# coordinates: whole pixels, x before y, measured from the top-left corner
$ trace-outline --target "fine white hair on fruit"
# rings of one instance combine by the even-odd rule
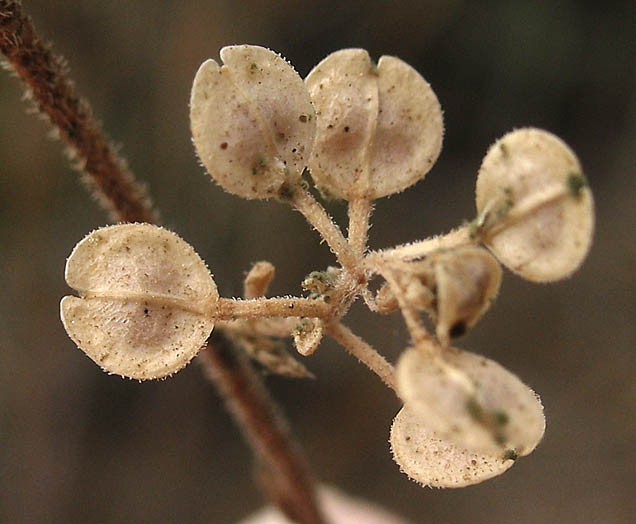
[[[590,248],[594,226],[594,208],[593,199],[577,157],[564,142],[552,134],[538,129],[524,128],[509,133],[496,142],[486,154],[477,177],[476,200],[478,215],[483,223],[480,227],[483,239],[499,260],[512,271],[531,281],[544,282],[557,280],[569,276],[580,266]]]
[[[297,184],[307,163],[314,137],[316,124],[315,112],[303,81],[293,67],[279,55],[265,48],[251,45],[237,45],[223,48],[220,53],[223,65],[209,59],[200,66],[193,84],[190,103],[190,116],[193,141],[200,159],[214,180],[226,191],[247,199],[266,199],[278,196],[288,184]]]
[[[190,245],[170,231],[148,224],[125,224],[106,227],[92,232],[77,245],[67,261],[65,277],[67,282],[81,297],[71,296],[64,297],[61,303],[61,318],[67,333],[86,354],[107,372],[139,380],[161,378],[180,370],[196,355],[212,331],[214,322],[206,312],[218,299],[217,288],[205,264]]]
[[[430,86],[418,72],[400,59],[389,56],[382,56],[376,65],[372,63],[367,51],[360,49],[345,49],[330,54],[313,69],[305,80],[318,115],[318,124],[313,152],[309,165],[315,184],[329,195],[348,200],[359,198],[374,199],[402,191],[422,179],[434,164],[441,150],[443,131],[442,111],[438,99]]]

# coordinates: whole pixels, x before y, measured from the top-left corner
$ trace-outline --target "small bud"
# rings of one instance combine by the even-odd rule
[[[345,49],[331,54],[318,64],[307,77],[306,83],[318,115],[318,124],[312,156],[309,165],[312,177],[320,189],[335,197],[350,200],[361,198],[373,199],[399,192],[414,184],[425,176],[436,160],[441,149],[443,126],[440,104],[430,86],[413,68],[395,57],[381,56],[376,68],[372,63],[367,52],[361,49]]]
[[[375,298],[375,304],[379,313],[382,314],[390,314],[398,310],[399,306],[397,299],[390,286],[388,283],[384,283],[377,292]]]
[[[233,338],[236,344],[243,348],[249,356],[260,364],[271,373],[292,378],[314,378],[313,374],[303,365],[292,357],[282,341],[265,336],[235,335]]]
[[[205,264],[191,247],[174,233],[148,224],[125,224],[106,227],[91,233],[78,244],[67,261],[65,277],[68,284],[79,292],[81,298],[70,296],[64,297],[61,303],[61,318],[67,333],[84,352],[107,372],[141,380],[166,377],[184,367],[197,353],[208,337],[214,325],[213,320],[205,313],[218,299],[217,289]]]
[[[317,349],[322,339],[324,332],[324,324],[320,319],[314,318],[302,318],[293,333],[293,337],[296,348],[299,353],[304,356],[309,356]]]
[[[394,461],[399,465],[401,470],[413,480],[425,486],[444,488],[457,488],[479,483],[503,473],[514,464],[514,460],[502,454],[486,454],[469,451],[461,446],[440,437],[427,426],[428,418],[421,418],[419,414],[404,406],[396,416],[391,429],[390,440]]]
[[[275,268],[270,262],[264,261],[256,262],[248,273],[244,281],[244,299],[252,299],[264,297],[270,284],[274,277],[275,273]]]
[[[278,196],[282,192],[299,183],[313,142],[316,123],[315,113],[305,86],[301,78],[283,58],[269,50],[258,46],[242,45],[222,48],[220,55],[225,65],[220,66],[213,60],[205,61],[197,72],[192,89],[190,118],[194,144],[201,161],[216,182],[227,191],[247,199],[265,199]]]
[[[524,384],[514,375],[493,361],[472,353],[454,348],[444,349],[442,353],[417,347],[406,350],[400,358],[396,368],[396,380],[399,393],[406,406],[419,417],[424,424],[441,438],[453,442],[463,448],[477,452],[496,455],[510,449],[521,457],[531,452],[542,438],[545,428],[545,422],[542,406],[534,392]]]
[[[501,262],[514,272],[529,280],[540,282],[554,281],[568,276],[580,266],[590,247],[594,225],[593,200],[577,158],[565,143],[550,133],[541,130],[528,128],[514,131],[504,136],[491,147],[484,159],[477,178],[476,195],[478,218],[474,223],[474,233],[485,242]]]

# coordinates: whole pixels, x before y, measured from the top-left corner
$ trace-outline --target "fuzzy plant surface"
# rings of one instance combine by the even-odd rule
[[[324,336],[330,336],[372,370],[404,402],[389,433],[393,456],[403,472],[424,486],[459,487],[478,483],[506,471],[518,457],[530,454],[543,437],[545,422],[540,398],[516,376],[492,360],[452,346],[453,340],[472,328],[486,312],[499,291],[503,265],[521,277],[539,283],[567,278],[578,268],[589,250],[594,224],[593,198],[576,155],[557,137],[540,129],[520,128],[501,137],[487,153],[477,175],[475,219],[445,234],[373,252],[367,246],[370,219],[376,199],[403,191],[424,178],[442,150],[443,114],[434,91],[418,72],[397,57],[384,56],[375,64],[363,49],[344,49],[328,56],[303,80],[283,58],[262,46],[240,45],[221,49],[221,64],[209,59],[201,65],[195,77],[190,104],[191,129],[196,152],[209,174],[223,189],[244,199],[278,200],[299,211],[332,249],[335,265],[311,272],[302,283],[306,296],[266,297],[276,269],[268,261],[255,264],[245,278],[243,299],[221,297],[205,263],[190,245],[169,230],[145,223],[118,224],[93,231],[77,245],[66,263],[66,282],[79,293],[61,300],[61,318],[70,337],[88,356],[109,373],[140,380],[165,378],[181,369],[195,357],[212,332],[217,329],[273,372],[297,377],[310,374],[280,341],[290,338],[301,357],[317,351]],[[347,326],[343,318],[358,297],[376,314],[401,313],[412,340],[394,366]],[[347,200],[349,223],[346,236],[310,190],[312,183],[324,198]],[[428,331],[423,317],[428,314],[436,329]]]

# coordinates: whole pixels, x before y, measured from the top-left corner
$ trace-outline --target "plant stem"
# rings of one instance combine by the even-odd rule
[[[39,111],[46,116],[69,147],[68,153],[76,168],[84,174],[83,178],[90,186],[101,205],[108,210],[114,220],[130,222],[155,222],[158,216],[151,206],[145,190],[136,183],[123,158],[118,155],[114,146],[105,136],[102,130],[93,117],[90,105],[78,95],[61,58],[53,54],[37,33],[30,18],[22,11],[21,2],[13,0],[0,0],[0,50],[5,56],[9,65],[27,86],[29,96],[33,99]]]
[[[271,317],[302,317],[323,318],[332,314],[333,308],[322,300],[292,297],[286,298],[264,298],[247,300],[220,298],[216,304],[213,315],[216,319],[225,320]]]
[[[222,333],[215,331],[208,342],[207,346],[201,353],[201,359],[206,368],[211,379],[225,400],[228,408],[241,428],[244,436],[254,452],[257,462],[261,487],[272,501],[276,502],[279,508],[291,521],[306,524],[323,524],[324,520],[316,504],[315,490],[303,458],[296,444],[292,441],[289,430],[262,384],[245,356],[234,348],[229,340]]]
[[[320,234],[330,247],[341,265],[353,272],[357,272],[359,259],[355,255],[338,226],[334,223],[320,203],[316,201],[312,195],[300,186],[295,188],[292,196],[290,202],[307,220]]]
[[[347,327],[339,322],[335,322],[326,326],[326,332],[346,349],[349,353],[357,358],[379,377],[392,390],[396,391],[394,375],[394,367],[381,355],[376,350],[360,337],[356,335]]]
[[[6,57],[9,64],[26,84],[40,111],[48,117],[70,148],[70,152],[103,207],[109,210],[113,220],[120,221],[157,223],[158,214],[152,207],[144,189],[137,185],[124,160],[116,152],[93,117],[89,104],[78,96],[61,59],[53,54],[37,34],[29,17],[22,12],[21,2],[14,0],[0,0],[0,50]],[[202,356],[218,389],[222,392],[248,442],[261,462],[261,478],[266,476],[270,487],[265,490],[272,502],[293,520],[306,524],[320,524],[324,522],[317,508],[312,480],[300,451],[291,440],[288,430],[272,399],[250,367],[245,356],[230,348],[221,330],[217,328]]]
[[[368,236],[369,222],[372,210],[372,206],[371,201],[367,198],[357,198],[349,202],[348,211],[349,218],[348,241],[353,251],[357,256],[362,257],[366,249]]]
[[[399,246],[389,249],[372,252],[365,259],[365,266],[372,267],[379,263],[393,259],[402,260],[409,260],[422,258],[439,249],[447,249],[477,243],[470,239],[469,226],[461,226],[446,234]]]
[[[412,339],[414,345],[418,346],[420,342],[428,341],[432,340],[432,336],[428,332],[423,323],[417,310],[407,299],[403,287],[393,272],[390,267],[385,267],[380,272],[390,286],[398,302],[400,310]]]

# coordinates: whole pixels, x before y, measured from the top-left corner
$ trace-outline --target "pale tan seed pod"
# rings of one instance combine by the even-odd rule
[[[477,178],[476,199],[478,218],[475,224],[476,232],[505,266],[526,279],[538,282],[554,281],[569,276],[579,267],[590,248],[594,226],[594,210],[593,199],[577,158],[567,145],[554,135],[538,129],[526,128],[511,132],[496,142],[485,156]]]
[[[315,352],[318,347],[319,346],[324,334],[324,324],[320,319],[314,318],[302,318],[293,333],[294,343],[298,352],[304,356],[308,356]]]
[[[500,286],[502,273],[501,267],[494,257],[484,249],[472,246],[438,252],[430,256],[436,282],[436,336],[445,347],[449,344],[450,338],[461,336],[468,329],[472,328],[490,306],[497,294]]]
[[[318,116],[318,127],[309,166],[316,185],[328,195],[348,200],[363,198],[374,199],[402,191],[424,177],[436,160],[441,149],[443,126],[441,107],[429,84],[409,65],[395,57],[382,56],[376,66],[372,63],[367,52],[361,49],[345,49],[331,54],[316,66],[305,80]]]
[[[510,456],[498,454],[493,455],[474,452],[441,438],[428,427],[426,418],[422,418],[411,409],[403,407],[395,418],[391,428],[390,441],[394,461],[400,466],[401,471],[420,484],[426,486],[444,488],[458,488],[480,483],[503,473],[513,465],[514,461]]]
[[[522,456],[531,452],[541,440],[545,430],[545,420],[541,403],[535,393],[510,372],[495,362],[484,357],[455,348],[444,349],[441,353],[434,348],[419,347],[406,350],[400,358],[396,367],[396,379],[399,395],[412,412],[417,413],[424,424],[441,438],[471,451],[493,455],[500,455],[506,451]]]
[[[68,334],[87,355],[107,372],[139,380],[162,378],[183,368],[198,352],[212,331],[214,323],[209,313],[218,299],[217,289],[205,264],[190,245],[175,234],[164,229],[147,224],[125,224],[106,227],[92,232],[77,245],[67,261],[65,276],[67,283],[79,293],[80,297],[70,296],[64,297],[61,303],[61,319]]]
[[[290,64],[274,52],[259,46],[242,45],[223,48],[220,53],[224,66],[210,59],[201,65],[196,75],[191,93],[190,112],[192,136],[199,158],[216,182],[227,191],[247,199],[265,199],[278,196],[287,186],[299,183],[313,142],[316,124],[315,113],[303,81]]]

